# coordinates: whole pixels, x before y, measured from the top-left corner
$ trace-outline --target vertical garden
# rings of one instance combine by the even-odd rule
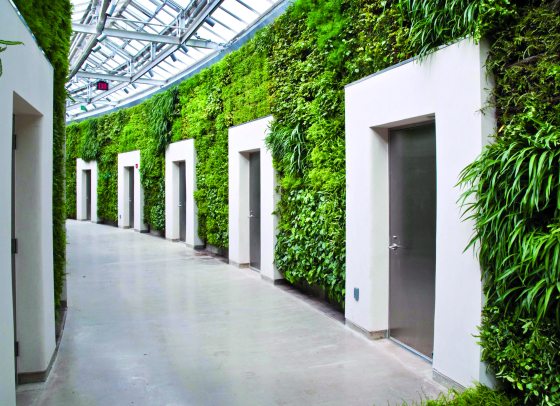
[[[141,150],[141,181],[145,190],[145,218],[153,230],[164,228],[164,151],[170,142],[194,138],[198,161],[196,199],[199,211],[199,236],[207,243],[221,247],[228,247],[227,128],[271,113],[275,118],[267,141],[279,178],[279,231],[274,262],[289,282],[321,287],[333,301],[343,305],[345,269],[345,206],[344,85],[416,55],[426,55],[440,46],[468,35],[475,40],[485,39],[491,47],[487,70],[493,75],[496,85],[492,102],[497,114],[498,127],[495,139],[458,180],[465,193],[464,214],[475,221],[473,247],[479,253],[486,301],[480,335],[484,358],[502,383],[506,392],[531,404],[560,404],[560,192],[560,22],[559,1],[467,0],[382,1],[350,0],[298,0],[277,20],[236,51],[209,68],[137,106],[68,126],[66,147],[67,215],[75,217],[75,159],[98,160],[98,216],[108,222],[117,222],[117,153]]]
[[[70,45],[71,27],[71,6],[69,0],[54,0],[47,2],[36,0],[14,0],[15,4],[33,33],[40,47],[42,48],[54,69],[53,106],[54,115],[53,121],[53,230],[55,297],[55,304],[59,306],[65,278],[66,248],[66,241],[65,222],[66,218],[65,207],[65,134],[66,92],[65,85],[68,72],[68,58]]]

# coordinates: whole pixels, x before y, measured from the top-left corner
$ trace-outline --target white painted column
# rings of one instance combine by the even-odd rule
[[[0,2],[0,38],[22,41],[24,45],[10,47],[2,54],[3,74],[0,78],[0,159],[0,188],[4,193],[0,194],[0,358],[0,405],[15,406],[15,369],[12,279],[11,226],[12,212],[11,177],[12,169],[12,114],[16,115],[17,148],[16,155],[16,236],[18,240],[18,252],[16,256],[16,299],[17,338],[20,342],[19,373],[44,372],[48,367],[54,352],[54,315],[52,214],[53,69],[37,45],[33,36],[10,2]]]
[[[118,154],[118,183],[117,187],[118,195],[118,228],[130,227],[137,231],[145,231],[149,228],[144,222],[144,218],[143,214],[144,208],[144,192],[141,184],[140,175],[140,150]],[[128,187],[129,177],[127,171],[127,167],[132,167],[134,172],[134,224],[129,226],[128,222],[129,207],[128,204]]]
[[[76,161],[76,188],[77,220],[87,220],[87,197],[85,189],[86,179],[85,171],[90,169],[91,173],[91,222],[97,223],[98,219],[97,212],[97,187],[98,175],[97,162],[93,161],[87,162],[79,158]]]
[[[230,262],[238,266],[249,266],[249,166],[248,153],[260,151],[261,183],[261,277],[273,281],[283,278],[274,265],[274,249],[276,244],[277,224],[277,217],[273,214],[278,198],[276,191],[276,175],[272,161],[272,157],[265,145],[264,141],[268,133],[272,117],[268,116],[245,124],[230,128],[228,141],[229,145],[228,159],[229,171],[229,256]]]
[[[185,161],[186,191],[186,207],[182,208],[186,211],[186,244],[191,247],[198,247],[204,244],[198,235],[198,212],[194,196],[196,189],[196,153],[193,139],[190,139],[169,144],[166,151],[165,172],[165,185],[166,191],[165,196],[166,230],[166,238],[174,240],[179,238],[179,208],[177,205],[179,190],[179,168],[177,163],[181,161]]]
[[[478,156],[496,127],[492,111],[485,115],[481,111],[486,104],[491,84],[485,73],[486,45],[474,45],[469,39],[439,50],[424,61],[410,61],[346,86],[347,237],[346,288],[345,314],[347,321],[368,333],[382,332],[388,329],[389,295],[389,207],[388,130],[393,127],[436,120],[437,201],[435,311],[434,348],[433,368],[435,372],[467,387],[475,381],[488,382],[480,362],[480,349],[474,336],[481,321],[482,295],[479,264],[473,251],[463,252],[473,234],[473,223],[461,219],[461,210],[457,203],[462,191],[455,186],[461,171]],[[359,289],[359,301],[354,298],[354,289]]]

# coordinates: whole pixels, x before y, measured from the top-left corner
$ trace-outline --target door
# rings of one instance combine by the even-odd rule
[[[91,208],[92,204],[91,199],[91,170],[85,170],[85,179],[86,201],[86,218],[87,220],[91,220]]]
[[[128,167],[127,170],[128,170],[129,178],[129,189],[128,193],[129,201],[129,226],[130,228],[134,228],[134,178],[135,176],[134,171],[134,167]]]
[[[260,270],[261,262],[261,241],[260,212],[261,195],[260,186],[260,152],[254,152],[249,155],[250,166],[249,171],[249,175],[250,179],[249,184],[249,206],[250,210],[249,214],[250,226],[250,266],[255,269]]]
[[[181,161],[179,164],[179,200],[178,204],[179,208],[179,237],[180,241],[186,241],[186,171],[185,162]]]
[[[14,336],[14,345],[15,381],[17,386],[18,381],[17,360],[18,353],[17,334],[17,328],[16,293],[17,293],[16,286],[16,254],[17,250],[16,229],[15,218],[16,220],[16,191],[15,187],[16,183],[16,145],[15,122],[15,115],[13,115],[12,126],[12,162],[11,185],[11,237],[12,245],[11,264],[12,288],[13,310]]]
[[[436,170],[435,125],[431,124],[391,131],[389,141],[390,233],[389,237],[390,265],[389,335],[393,338],[428,358],[433,358],[434,316],[435,307],[436,203]]]

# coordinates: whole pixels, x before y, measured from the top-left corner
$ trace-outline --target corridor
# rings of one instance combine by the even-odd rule
[[[437,395],[443,388],[431,379],[431,365],[386,340],[371,342],[290,291],[262,281],[256,272],[238,269],[219,260],[196,252],[183,245],[137,232],[84,222],[68,221],[68,311],[65,329],[57,357],[47,383],[18,387],[18,405],[51,405],[55,406],[108,405],[391,405]]]

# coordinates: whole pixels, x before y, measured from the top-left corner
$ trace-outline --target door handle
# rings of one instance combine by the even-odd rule
[[[395,251],[400,248],[401,248],[401,246],[395,243],[394,243],[390,245],[389,246],[388,248],[393,251]]]

